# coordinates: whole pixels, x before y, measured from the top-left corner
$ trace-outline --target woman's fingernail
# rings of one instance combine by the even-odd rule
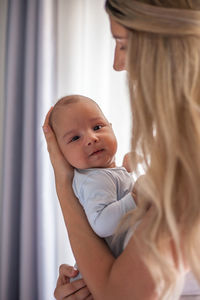
[[[44,133],[47,133],[49,130],[47,126],[44,126],[43,129]]]
[[[75,268],[71,270],[71,275],[76,275],[76,274],[78,270]]]

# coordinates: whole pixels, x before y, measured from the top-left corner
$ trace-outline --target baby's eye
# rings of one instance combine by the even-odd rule
[[[102,128],[102,125],[97,125],[94,127],[94,131],[98,130]]]
[[[77,136],[75,136],[69,141],[72,142],[73,142],[79,139],[81,137]]]

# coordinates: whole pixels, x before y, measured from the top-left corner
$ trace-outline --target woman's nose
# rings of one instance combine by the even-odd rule
[[[125,64],[126,59],[125,54],[126,53],[120,53],[120,51],[118,47],[116,45],[114,57],[113,68],[116,71],[124,71],[126,69]]]

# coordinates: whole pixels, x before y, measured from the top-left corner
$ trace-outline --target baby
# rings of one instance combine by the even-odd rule
[[[117,167],[115,161],[115,156],[117,149],[117,141],[111,125],[106,118],[97,103],[86,97],[78,95],[72,95],[61,98],[55,105],[50,116],[50,124],[55,133],[60,148],[65,158],[74,168],[73,189],[76,196],[79,200],[84,209],[89,222],[91,226],[97,235],[105,239],[113,254],[116,258],[123,251],[124,237],[123,235],[116,242],[112,242],[115,231],[122,217],[130,210],[137,207],[133,198],[133,178],[124,167]]]

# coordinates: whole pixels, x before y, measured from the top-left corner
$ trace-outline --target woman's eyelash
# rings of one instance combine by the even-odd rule
[[[116,40],[117,45],[118,45],[120,50],[127,50],[127,44],[126,43],[122,43],[121,41]]]
[[[122,50],[127,50],[127,45],[123,44],[119,44],[119,49]]]

